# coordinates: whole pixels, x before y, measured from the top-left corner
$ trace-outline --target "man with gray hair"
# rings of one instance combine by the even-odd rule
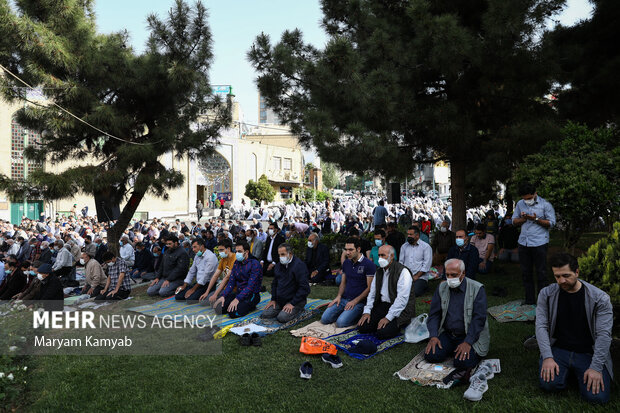
[[[285,323],[290,321],[303,312],[310,289],[308,278],[308,271],[304,263],[298,258],[293,255],[292,247],[287,242],[279,245],[278,249],[279,261],[275,266],[271,292],[271,300],[267,305],[261,315],[261,317],[266,319],[275,318],[281,323]]]
[[[54,247],[57,251],[56,260],[53,265],[52,268],[53,273],[58,277],[69,277],[73,267],[74,260],[72,255],[70,251],[70,246],[65,244],[62,240],[59,239],[54,242]]]
[[[119,252],[120,256],[125,262],[128,268],[134,267],[135,259],[135,254],[133,245],[131,244],[128,236],[123,236],[120,241],[120,245]]]
[[[430,338],[425,351],[425,359],[432,363],[439,363],[454,356],[454,367],[466,369],[475,367],[483,357],[487,355],[490,342],[490,337],[487,318],[487,299],[483,284],[465,277],[465,263],[459,259],[450,259],[445,262],[445,269],[447,280],[439,285],[433,296],[427,322]]]
[[[52,258],[52,251],[49,247],[49,242],[47,241],[42,241],[41,244],[40,249],[41,247],[40,254],[38,260],[41,264],[51,264]]]

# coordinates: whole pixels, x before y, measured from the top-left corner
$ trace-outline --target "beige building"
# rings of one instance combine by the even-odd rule
[[[256,180],[264,173],[276,191],[276,202],[285,200],[292,195],[292,189],[303,185],[303,155],[297,139],[284,127],[273,126],[256,128],[248,130],[239,122],[240,112],[239,105],[235,104],[233,110],[234,123],[231,128],[222,131],[220,141],[215,153],[209,156],[199,156],[191,160],[186,157],[178,161],[171,152],[160,159],[164,166],[182,171],[185,176],[185,182],[181,187],[171,191],[167,200],[147,195],[139,205],[136,216],[142,218],[169,217],[194,213],[196,202],[200,199],[206,208],[209,204],[210,195],[215,191],[219,198],[225,199],[227,205],[251,202],[244,194],[248,180]],[[21,155],[25,143],[36,141],[36,136],[20,127],[13,119],[13,114],[20,107],[2,102],[0,108],[0,170],[4,175],[19,178],[35,165],[25,165]],[[0,194],[0,218],[17,223],[23,214],[35,219],[44,209],[46,215],[69,212],[75,203],[79,212],[86,205],[89,209],[89,215],[94,215],[96,211],[93,195],[77,194],[74,198],[43,203],[43,200],[32,200],[12,205],[4,194]],[[58,172],[79,162],[73,162],[55,165],[47,164],[43,167],[50,172]]]

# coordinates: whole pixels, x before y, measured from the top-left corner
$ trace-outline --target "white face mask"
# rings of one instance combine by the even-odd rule
[[[313,248],[314,244],[310,241],[308,241],[307,246],[308,244],[308,248]]]
[[[389,262],[388,260],[382,257],[381,256],[378,260],[379,266],[382,268],[384,268],[388,266]]]
[[[85,261],[82,257],[80,260],[80,264],[83,265],[85,265]]]
[[[272,236],[274,235],[274,230],[270,229],[269,228],[268,233],[271,237]]]
[[[287,265],[290,261],[289,257],[287,256],[281,256],[280,259],[280,263],[283,265]]]
[[[441,226],[440,231],[443,233],[447,232],[447,228],[446,227],[442,227]]]
[[[529,206],[533,206],[534,205],[536,201],[535,198],[531,198],[533,199],[525,200],[524,199],[525,204]]]
[[[42,274],[37,274],[37,278],[41,281],[43,281],[44,278]]]
[[[449,287],[452,288],[458,288],[460,285],[462,281],[459,276],[454,278],[447,278],[446,281]]]

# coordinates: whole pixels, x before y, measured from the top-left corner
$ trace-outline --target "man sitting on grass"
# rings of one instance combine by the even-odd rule
[[[182,286],[177,289],[175,299],[179,301],[197,301],[206,292],[211,278],[217,270],[218,262],[214,253],[206,249],[205,241],[200,238],[195,238],[192,244],[192,249],[195,255],[192,264]],[[196,281],[192,286],[195,278]]]
[[[214,309],[217,314],[228,314],[230,318],[234,318],[243,317],[255,309],[260,300],[260,292],[262,284],[262,269],[258,260],[249,257],[250,253],[250,248],[247,242],[240,242],[235,246],[236,252],[235,257],[236,261],[232,269],[229,281],[219,297],[214,304]]]
[[[335,299],[331,301],[320,319],[323,324],[329,324],[336,322],[337,327],[348,327],[356,324],[362,314],[366,302],[366,298],[370,290],[373,278],[376,272],[376,267],[372,261],[361,253],[360,239],[351,237],[346,240],[344,249],[347,259],[343,262],[342,269],[342,277],[339,288],[338,294]]]
[[[432,363],[439,363],[454,356],[454,367],[458,369],[466,369],[475,367],[488,352],[490,341],[490,337],[487,318],[487,300],[483,284],[465,277],[465,263],[458,259],[450,259],[445,262],[446,281],[441,283],[435,291],[432,300],[427,323],[430,339],[425,351],[425,359]]]
[[[179,241],[176,235],[168,235],[166,242],[166,248],[162,258],[162,262],[158,268],[157,277],[152,282],[147,290],[147,294],[150,296],[160,295],[162,297],[167,297],[173,295],[175,291],[183,282],[183,278],[187,273],[189,266],[189,256],[187,252],[179,246]]]
[[[272,297],[262,313],[261,318],[269,319],[276,318],[281,323],[286,323],[292,320],[303,312],[310,289],[308,278],[308,270],[305,264],[298,258],[293,255],[292,247],[287,243],[283,243],[278,246],[279,261],[274,268],[274,277],[271,291]]]
[[[413,286],[413,278],[410,270],[395,259],[395,248],[389,245],[379,247],[379,263],[380,267],[373,278],[363,314],[358,323],[358,331],[363,334],[375,333],[378,339],[385,340],[395,337],[399,334],[401,327],[408,325],[415,314],[415,294]]]
[[[85,252],[81,254],[80,264],[84,265],[85,271],[85,284],[82,290],[82,294],[89,294],[91,298],[93,297],[97,297],[105,287],[107,282],[107,277],[99,263],[95,259]]]
[[[231,239],[225,238],[218,243],[217,249],[217,253],[220,258],[217,269],[211,278],[205,291],[199,298],[200,304],[204,306],[212,305],[217,299],[222,290],[226,287],[230,276],[230,272],[233,266],[236,261],[236,257],[233,251],[233,245]],[[216,284],[220,276],[222,276],[222,281],[216,288]]]
[[[115,256],[113,252],[107,251],[102,258],[107,266],[108,276],[106,284],[102,292],[94,299],[99,301],[103,300],[108,301],[126,299],[129,295],[131,291],[131,285],[128,268],[124,260]]]
[[[541,354],[539,379],[541,388],[551,392],[566,389],[569,372],[575,374],[581,396],[590,403],[608,403],[610,396],[613,370],[610,346],[612,340],[613,310],[609,295],[592,285],[579,279],[578,260],[571,255],[566,253],[559,253],[551,257],[550,263],[557,283],[543,288],[538,297],[536,312],[536,337]]]

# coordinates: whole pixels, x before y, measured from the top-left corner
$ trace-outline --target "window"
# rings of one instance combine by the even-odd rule
[[[273,157],[273,167],[274,171],[280,171],[282,168],[282,158],[280,157]]]
[[[290,171],[292,168],[292,159],[290,158],[284,158],[283,161],[283,169],[286,170]]]
[[[11,126],[11,179],[26,179],[26,173],[30,173],[37,169],[41,168],[42,164],[29,159],[30,160],[24,160],[23,152],[26,146],[33,146],[39,148],[41,144],[41,137],[39,133],[27,129],[22,126],[13,118]]]

